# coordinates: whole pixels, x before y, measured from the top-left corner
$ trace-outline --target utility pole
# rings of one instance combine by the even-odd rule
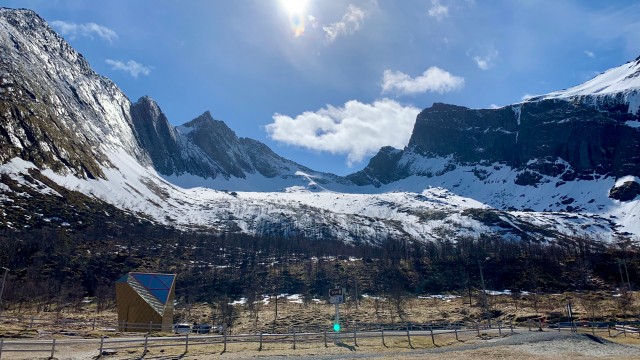
[[[1,267],[4,271],[3,279],[1,288],[0,289],[0,316],[2,315],[4,307],[3,300],[3,294],[6,280],[9,269],[5,267]]]
[[[625,258],[622,260],[625,271],[626,276],[627,280],[627,283],[629,292],[631,292],[631,286],[628,271]]]
[[[482,289],[482,300],[485,317],[486,317],[488,321],[489,329],[491,326],[491,321],[489,316],[488,311],[487,297],[485,284],[484,280],[482,267],[481,262],[482,261],[478,260],[478,264],[480,272],[481,281]]]
[[[618,260],[619,274],[620,272],[621,282],[621,288],[623,288],[625,284],[625,273],[626,273],[626,284],[628,288],[628,291],[631,292],[631,288],[630,281],[626,265],[626,261],[624,260]],[[622,269],[624,265],[624,267],[625,272],[624,274]]]
[[[354,280],[355,290],[355,299],[356,309],[357,311],[359,306],[358,301],[358,282],[357,275]]]

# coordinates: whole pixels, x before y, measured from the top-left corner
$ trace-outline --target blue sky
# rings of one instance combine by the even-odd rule
[[[429,0],[402,1],[386,0],[113,0],[105,1],[3,0],[1,6],[34,9],[87,58],[97,72],[112,79],[133,102],[143,95],[154,97],[173,125],[180,125],[209,110],[239,135],[266,142],[275,152],[316,170],[345,174],[360,170],[380,146],[402,147],[408,142],[416,113],[438,101],[476,108],[499,106],[521,101],[523,96],[546,93],[576,85],[640,55],[640,5],[637,1]]]

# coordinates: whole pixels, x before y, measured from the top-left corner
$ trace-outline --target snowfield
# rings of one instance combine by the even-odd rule
[[[390,238],[417,241],[455,240],[459,236],[477,237],[483,234],[497,234],[507,238],[522,239],[525,234],[544,241],[553,240],[559,236],[587,236],[609,242],[622,231],[639,234],[638,200],[623,203],[607,198],[608,191],[616,182],[610,178],[557,186],[552,179],[536,188],[516,185],[512,182],[516,174],[512,169],[497,164],[485,167],[487,177],[480,181],[469,167],[460,166],[440,176],[414,176],[381,188],[354,186],[346,190],[344,184],[330,184],[320,188],[308,174],[299,174],[302,185],[286,188],[278,192],[234,192],[232,180],[224,184],[228,191],[197,187],[186,189],[173,185],[149,167],[145,167],[124,151],[108,153],[113,167],[102,168],[107,179],[82,179],[69,174],[59,174],[49,169],[42,170],[43,174],[65,188],[83,193],[134,213],[144,214],[157,222],[185,229],[219,232],[238,231],[249,234],[286,237],[302,237],[320,240],[335,239],[354,244],[362,243],[379,244]],[[31,163],[16,158],[0,167],[0,172],[20,181],[29,169],[36,169]],[[580,213],[562,211],[568,198],[573,198],[572,205],[581,208]],[[496,214],[491,222],[479,220],[485,210]],[[41,184],[37,191],[52,194],[53,190]],[[436,167],[452,159],[434,159]]]

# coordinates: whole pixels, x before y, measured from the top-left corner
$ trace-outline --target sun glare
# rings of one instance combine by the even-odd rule
[[[305,14],[307,6],[308,0],[280,0],[281,5],[286,11],[288,15],[291,28],[293,33],[295,37],[299,37],[304,33],[305,29]]]
[[[280,0],[281,3],[284,8],[290,16],[295,15],[302,16],[304,13],[306,9],[307,4],[307,0]]]

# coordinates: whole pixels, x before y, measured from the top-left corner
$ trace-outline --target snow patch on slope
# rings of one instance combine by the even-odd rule
[[[564,99],[576,97],[580,98],[583,102],[592,104],[596,106],[605,99],[612,98],[621,98],[621,100],[628,104],[628,112],[635,116],[639,114],[640,108],[640,60],[636,60],[608,70],[588,81],[579,85],[563,90],[527,99],[526,101],[535,101],[549,99]]]
[[[399,191],[373,194],[342,193],[329,191],[249,192],[227,192],[201,188],[183,189],[171,184],[156,174],[153,169],[140,166],[134,158],[124,152],[109,153],[110,161],[117,167],[104,169],[106,179],[80,179],[70,175],[62,175],[46,169],[41,172],[57,183],[71,190],[78,191],[157,222],[187,229],[204,229],[221,232],[238,231],[266,236],[301,237],[320,240],[335,239],[354,244],[363,242],[379,244],[389,239],[409,239],[422,242],[447,238],[454,239],[458,236],[477,236],[488,233],[500,233],[504,236],[519,239],[520,234],[509,234],[511,230],[484,223],[473,217],[465,214],[465,210],[494,211],[487,204],[454,193],[441,187],[422,187],[419,192]],[[599,219],[581,215],[562,216],[524,212],[509,212],[505,221],[514,225],[515,230],[524,222],[559,230],[568,235],[601,227],[602,239],[611,239],[614,230]],[[29,163],[18,160],[0,167],[0,171],[12,173],[12,177],[19,177],[20,173],[33,167]]]

